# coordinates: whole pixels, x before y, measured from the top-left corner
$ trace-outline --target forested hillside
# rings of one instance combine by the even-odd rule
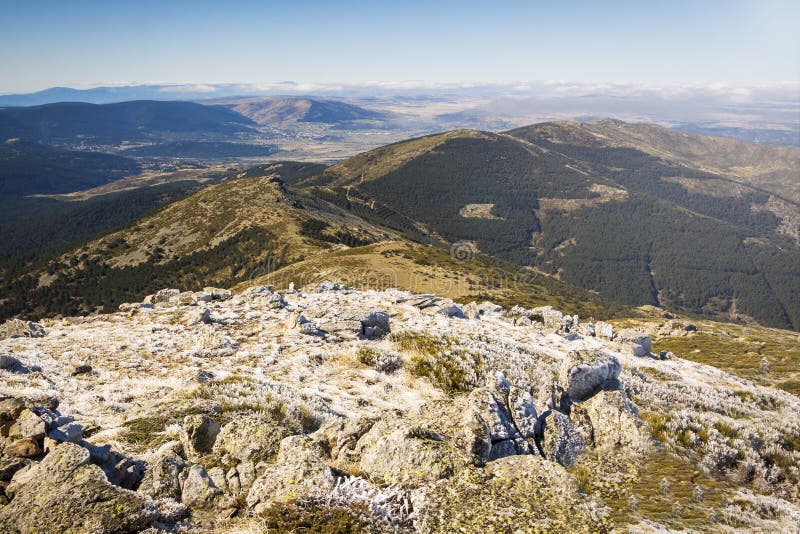
[[[796,239],[797,204],[770,191],[789,180],[766,172],[761,174],[756,161],[748,176],[763,176],[769,188],[750,184],[739,175],[722,175],[720,154],[705,154],[703,168],[689,166],[682,155],[690,150],[672,145],[670,153],[659,146],[645,151],[602,138],[574,123],[557,123],[501,134],[464,132],[409,141],[362,154],[302,183],[316,194],[414,238],[429,231],[451,241],[473,241],[479,250],[524,265],[532,265],[569,282],[633,304],[653,304],[710,316],[757,320],[773,326],[800,328],[800,256]],[[708,170],[710,160],[718,162],[714,172]],[[789,150],[789,167],[795,154]]]
[[[11,138],[22,138],[48,142],[71,143],[117,144],[126,141],[137,141],[176,137],[194,139],[226,137],[249,131],[255,124],[249,119],[229,109],[219,106],[207,106],[189,102],[131,101],[99,105],[76,102],[66,102],[28,107],[0,109],[0,140]]]
[[[13,196],[40,194],[66,193],[86,189],[112,181],[119,178],[135,174],[140,170],[140,165],[132,159],[108,154],[64,150],[34,142],[13,139],[0,143],[0,195]]]

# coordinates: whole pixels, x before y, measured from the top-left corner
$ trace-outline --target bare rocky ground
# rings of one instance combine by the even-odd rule
[[[800,399],[787,392],[765,387],[710,366],[652,352],[650,337],[633,330],[614,331],[609,323],[587,323],[549,308],[504,309],[490,303],[459,305],[445,299],[392,290],[359,292],[328,282],[318,287],[279,292],[260,285],[237,295],[211,288],[197,294],[166,289],[138,304],[123,305],[118,313],[32,323],[9,322],[0,331],[0,532],[17,532],[491,532],[726,531],[797,532],[800,521]]]

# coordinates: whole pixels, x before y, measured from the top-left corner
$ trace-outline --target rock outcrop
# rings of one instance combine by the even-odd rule
[[[77,444],[63,443],[55,448],[41,463],[33,467],[26,483],[16,492],[12,501],[0,510],[0,531],[9,533],[54,532],[107,532],[119,533],[138,532],[152,525],[159,516],[155,502],[134,492],[111,485],[100,468],[91,464],[89,452]]]
[[[621,371],[621,365],[615,357],[606,355],[601,352],[583,351],[575,351],[568,354],[561,367],[559,378],[562,386],[572,402],[580,402],[590,398],[605,387],[612,387],[616,389],[618,385],[617,381]]]
[[[335,474],[323,459],[323,454],[311,439],[305,436],[290,436],[281,441],[276,462],[265,471],[253,484],[247,496],[247,504],[257,512],[272,503],[284,503],[305,496],[319,496],[329,494],[335,486],[336,480]]]
[[[550,307],[505,309],[489,302],[461,305],[443,298],[391,290],[360,292],[332,282],[289,291],[259,285],[236,295],[210,286],[199,292],[163,290],[114,314],[43,322],[44,337],[21,336],[0,340],[0,439],[0,532],[204,532],[223,527],[246,532],[273,518],[306,524],[309,517],[357,521],[337,529],[401,532],[464,532],[610,531],[612,516],[621,528],[635,477],[648,477],[652,460],[683,462],[700,478],[703,472],[752,477],[751,487],[770,488],[785,510],[794,505],[798,400],[788,393],[759,387],[736,376],[668,354],[654,356],[648,329],[614,331],[610,324],[585,320]],[[675,452],[668,461],[660,450]]]

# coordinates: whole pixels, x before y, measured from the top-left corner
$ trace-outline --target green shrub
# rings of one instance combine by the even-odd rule
[[[367,366],[372,367],[375,365],[379,356],[379,352],[371,347],[365,346],[361,346],[358,350],[356,354],[358,361]]]

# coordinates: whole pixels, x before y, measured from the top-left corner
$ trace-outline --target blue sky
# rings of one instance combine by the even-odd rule
[[[2,93],[31,91],[57,85],[88,86],[125,82],[214,83],[265,83],[277,81],[362,83],[370,81],[493,82],[544,80],[659,84],[708,83],[749,84],[800,80],[800,2],[780,0],[741,1],[737,0],[565,2],[441,1],[350,2],[324,1],[261,2],[249,1],[73,1],[0,0],[0,89]]]

